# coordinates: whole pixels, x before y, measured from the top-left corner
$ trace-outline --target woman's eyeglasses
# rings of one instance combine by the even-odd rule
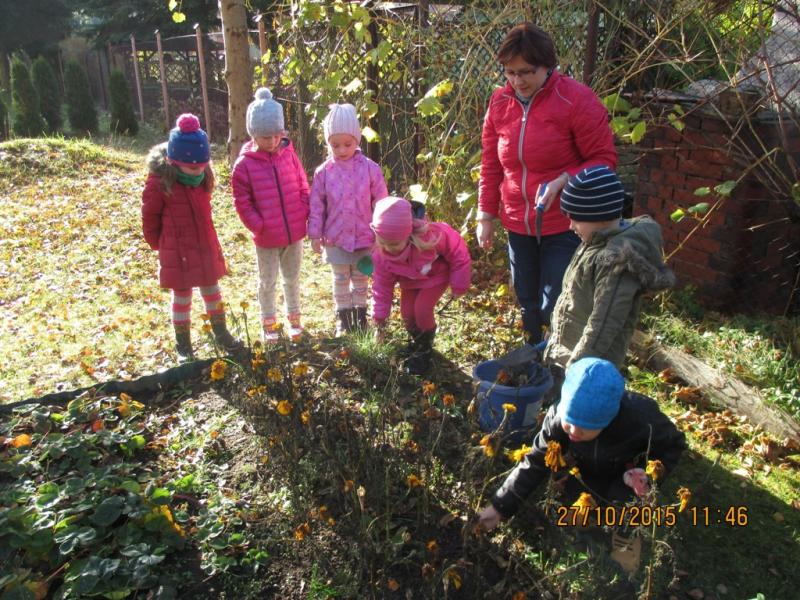
[[[531,69],[522,69],[516,70],[508,69],[504,69],[503,73],[506,79],[518,78],[522,79],[530,76],[534,74],[538,71],[538,67]]]

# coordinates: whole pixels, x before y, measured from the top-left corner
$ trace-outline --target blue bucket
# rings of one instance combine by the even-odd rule
[[[513,387],[495,383],[498,375],[503,366],[498,360],[489,360],[478,364],[473,371],[473,375],[479,382],[477,395],[478,403],[479,424],[484,431],[492,432],[501,424],[505,412],[501,405],[508,403],[513,404],[517,410],[509,416],[505,431],[509,433],[518,430],[530,430],[535,426],[544,395],[553,385],[552,376],[547,368],[536,362],[529,364],[527,375],[532,384],[519,387]]]

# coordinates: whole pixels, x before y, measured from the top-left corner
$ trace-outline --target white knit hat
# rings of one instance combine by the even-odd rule
[[[361,130],[355,108],[352,104],[332,104],[328,106],[330,110],[324,119],[323,124],[323,130],[326,143],[328,142],[331,136],[343,133],[351,135],[355,139],[357,144],[360,143],[361,135]]]
[[[267,87],[263,87],[256,90],[255,95],[255,99],[249,104],[246,114],[246,125],[249,136],[264,136],[284,133],[284,121],[283,108],[280,103],[273,99],[271,91]]]

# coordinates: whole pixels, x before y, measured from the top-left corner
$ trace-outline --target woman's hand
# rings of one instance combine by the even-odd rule
[[[544,205],[544,212],[548,211],[556,197],[557,197],[566,185],[569,179],[569,174],[565,172],[557,178],[547,184],[547,188],[540,198],[537,191],[537,205]]]
[[[315,253],[320,254],[322,250],[322,240],[320,239],[313,239],[312,238],[311,243],[312,248]]]
[[[476,230],[476,234],[479,246],[483,249],[488,249],[492,246],[493,230],[493,221],[490,219],[483,219],[478,221]]]
[[[494,529],[501,521],[502,517],[498,511],[490,504],[478,512],[478,525],[483,531],[488,532]]]

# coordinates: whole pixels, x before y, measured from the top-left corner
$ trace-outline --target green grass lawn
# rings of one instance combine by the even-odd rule
[[[44,484],[49,462],[22,460],[28,450],[11,448],[9,440],[30,433],[32,457],[61,440],[52,423],[70,423],[70,432],[102,445],[113,439],[94,423],[115,424],[120,441],[103,448],[123,472],[131,506],[168,506],[185,539],[142,537],[163,555],[162,584],[199,597],[405,597],[406,592],[428,598],[510,597],[523,590],[529,599],[546,593],[563,598],[691,597],[716,598],[794,598],[800,580],[794,563],[800,547],[798,452],[768,439],[733,415],[705,413],[673,400],[673,385],[631,365],[630,386],[653,396],[686,433],[691,449],[662,489],[662,504],[676,504],[678,487],[691,489],[694,513],[682,512],[675,526],[647,531],[646,566],[629,581],[584,539],[541,519],[532,497],[529,508],[490,537],[472,537],[466,524],[511,465],[501,454],[489,459],[477,444],[482,434],[467,407],[472,397],[467,374],[478,360],[500,354],[520,342],[501,251],[475,262],[475,290],[440,314],[434,394],[423,394],[420,381],[398,373],[393,353],[402,340],[396,318],[388,346],[363,337],[334,342],[329,270],[307,248],[302,289],[309,341],[298,348],[274,351],[267,363],[285,372],[262,393],[247,366],[229,365],[225,378],[209,390],[207,382],[163,391],[159,406],[121,421],[117,398],[98,405],[80,404],[63,413],[22,414],[2,419],[3,462],[36,474],[30,481],[9,479],[6,467],[0,474],[0,494],[13,493],[17,504],[47,511],[55,488]],[[147,131],[136,140],[113,139],[101,144],[72,140],[19,140],[0,144],[0,301],[7,316],[0,324],[0,403],[147,374],[174,365],[168,293],[157,288],[157,259],[142,240],[139,211],[145,149],[156,137]],[[235,213],[228,189],[228,171],[220,157],[213,215],[231,273],[221,285],[238,323],[258,323],[253,245]],[[109,536],[92,550],[111,559],[129,536],[93,513],[93,523]],[[36,586],[53,573],[32,562],[14,573]],[[215,355],[200,333],[201,300],[194,298],[194,331],[202,357]],[[290,399],[294,409],[285,419],[276,412],[279,399]],[[730,523],[724,518],[730,507],[748,520]],[[80,567],[88,572],[98,566],[81,557]],[[158,522],[169,531],[170,521],[162,511]],[[455,394],[455,406],[444,404],[445,393]],[[780,386],[785,369],[768,380]],[[55,525],[37,521],[46,535]],[[291,372],[305,364],[309,374]]]

